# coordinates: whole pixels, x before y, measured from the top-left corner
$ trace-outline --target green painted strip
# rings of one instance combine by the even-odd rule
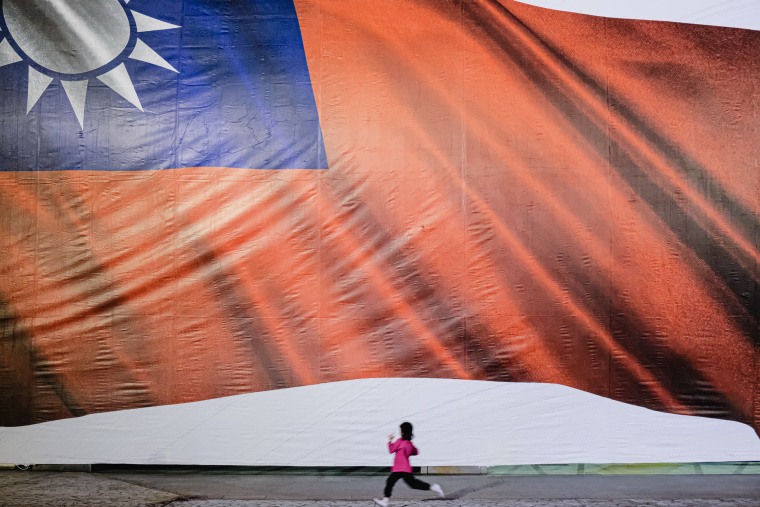
[[[720,462],[718,463],[644,463],[622,464],[553,464],[496,466],[488,467],[487,474],[497,476],[509,475],[524,476],[547,475],[722,475],[739,474],[743,475],[756,474],[760,475],[760,462]]]
[[[716,462],[714,463],[646,463],[624,464],[592,464],[586,463],[566,464],[512,465],[486,467],[474,466],[453,466],[449,467],[437,466],[415,468],[415,472],[424,475],[477,475],[484,474],[496,476],[596,475],[760,475],[760,462]],[[72,471],[82,471],[81,467],[88,467],[93,472],[143,473],[147,472],[171,474],[176,473],[235,474],[269,475],[376,476],[388,475],[390,467],[249,467],[245,466],[133,465],[32,465],[33,470],[44,470],[50,467]]]

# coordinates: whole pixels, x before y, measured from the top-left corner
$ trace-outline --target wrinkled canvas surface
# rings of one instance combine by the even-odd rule
[[[146,114],[91,77],[81,130],[58,76],[27,115],[27,59],[0,67],[3,91],[0,214],[0,425],[17,426],[107,411],[181,403],[282,388],[373,377],[416,377],[555,383],[658,411],[729,419],[760,428],[760,388],[758,286],[760,187],[760,32],[745,29],[599,17],[549,10],[512,1],[329,1],[261,2],[257,12],[237,12],[222,1],[202,9],[196,1],[162,11],[156,3],[133,0],[128,7],[181,28],[137,35],[176,68],[177,73],[139,62],[126,64]],[[281,24],[269,38],[238,30],[233,24],[249,17]],[[269,55],[271,64],[253,66],[257,60],[213,60],[231,47],[243,55]],[[189,28],[209,30],[205,15],[224,36],[187,40]],[[282,64],[283,54],[304,66]]]

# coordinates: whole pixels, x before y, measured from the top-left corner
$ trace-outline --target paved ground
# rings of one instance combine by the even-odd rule
[[[371,498],[380,494],[384,481],[384,476],[279,476],[230,473],[82,473],[0,471],[0,506],[24,507],[29,506],[95,506],[134,507],[141,506],[200,507],[327,507],[372,506]],[[421,476],[422,480],[440,482],[449,498],[441,500],[422,492],[412,491],[400,482],[392,505],[402,507],[622,507],[760,507],[760,475],[659,476],[550,476],[532,477],[454,476]]]

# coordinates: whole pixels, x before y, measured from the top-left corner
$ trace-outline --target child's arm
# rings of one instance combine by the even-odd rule
[[[411,441],[410,440],[411,450],[410,455],[418,455],[418,450],[415,445],[411,443]]]

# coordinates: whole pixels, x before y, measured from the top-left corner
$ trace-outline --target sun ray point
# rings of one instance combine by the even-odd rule
[[[32,67],[29,67],[28,80],[27,109],[27,114],[29,113],[53,80],[53,78],[39,72]]]
[[[165,22],[149,16],[145,15],[131,9],[131,12],[135,21],[136,27],[138,33],[142,32],[164,30],[175,29],[180,28],[180,26]]]
[[[123,63],[110,71],[99,76],[96,78],[127,100],[141,111],[144,111],[131,79]]]
[[[76,116],[80,126],[83,130],[83,124],[85,104],[87,89],[89,81],[87,80],[82,80],[80,81],[62,81],[62,85]]]
[[[167,69],[176,73],[178,72],[175,68],[159,55],[151,48],[141,40],[138,38],[133,51],[129,57],[131,59],[141,61]]]
[[[23,60],[11,46],[7,39],[3,38],[0,42],[0,67],[21,61]]]

